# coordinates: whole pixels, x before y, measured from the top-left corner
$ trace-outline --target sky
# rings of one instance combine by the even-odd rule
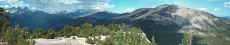
[[[202,10],[213,14],[217,16],[230,16],[230,1],[228,0],[0,0],[0,6],[3,7],[7,8],[16,7],[27,7],[33,10],[41,10],[49,12],[54,11],[61,11],[63,10],[70,11],[74,9],[91,9],[100,10],[109,11],[117,13],[126,13],[131,12],[137,9],[144,8],[152,8],[156,7],[160,5],[169,4],[175,4],[183,6],[188,8]]]

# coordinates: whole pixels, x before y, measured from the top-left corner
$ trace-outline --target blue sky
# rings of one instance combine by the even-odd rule
[[[65,10],[70,11],[74,9],[93,9],[109,11],[118,13],[122,13],[131,12],[137,9],[142,8],[150,8],[165,4],[176,4],[193,9],[196,9],[205,11],[213,14],[217,16],[230,16],[230,1],[228,0],[0,0],[0,6],[7,8],[21,6],[19,7],[24,7],[26,6],[30,8],[31,9],[36,10],[53,11],[58,11]]]
[[[217,16],[230,16],[230,7],[228,6],[230,6],[229,2],[230,4],[229,0],[110,0],[112,1],[108,4],[116,5],[112,8],[107,9],[114,12],[122,13],[126,12],[130,12],[137,9],[142,8],[149,8],[154,7],[165,4],[177,4],[188,8],[202,10],[213,14]],[[126,10],[128,8],[133,8],[133,10],[127,11],[123,11]]]

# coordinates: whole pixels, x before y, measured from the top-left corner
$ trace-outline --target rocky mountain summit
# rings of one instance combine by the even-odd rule
[[[140,28],[145,32],[149,39],[151,38],[150,36],[154,35],[156,39],[156,42],[160,44],[158,45],[179,45],[177,44],[181,43],[181,39],[183,35],[180,33],[184,33],[185,32],[193,34],[193,39],[192,43],[196,45],[200,44],[215,45],[225,45],[230,44],[230,34],[229,36],[230,28],[230,19],[219,17],[217,17],[212,14],[207,12],[194,9],[187,8],[179,5],[172,4],[170,5],[161,5],[155,8],[144,8],[138,9],[130,13],[121,14],[121,15],[108,19],[99,19],[87,18],[81,17],[83,18],[77,18],[69,24],[72,25],[78,26],[79,24],[86,23],[93,23],[94,25],[103,24],[108,25],[106,24],[111,24],[124,23],[128,24],[128,26],[132,27],[136,27]],[[85,19],[88,21],[83,21],[83,19]]]

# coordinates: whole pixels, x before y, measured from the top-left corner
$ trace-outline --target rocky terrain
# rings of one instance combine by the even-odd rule
[[[99,19],[89,18],[85,17],[77,18],[69,24],[71,25],[78,26],[79,24],[86,23],[93,23],[94,25],[103,24],[105,25],[110,24],[114,24],[123,23],[127,24],[131,27],[136,27],[140,28],[145,32],[149,39],[151,38],[150,36],[154,35],[156,39],[156,42],[160,44],[158,45],[177,45],[182,42],[181,41],[183,35],[181,33],[187,32],[193,34],[193,39],[192,43],[196,45],[200,44],[209,45],[225,45],[229,44],[230,41],[228,39],[230,36],[228,32],[230,32],[229,28],[230,24],[230,20],[226,18],[218,17],[214,16],[214,15],[207,12],[194,9],[187,8],[179,5],[171,4],[173,5],[162,5],[155,8],[144,8],[138,9],[130,13],[121,14],[121,15],[108,19]],[[216,42],[217,41],[219,42]]]

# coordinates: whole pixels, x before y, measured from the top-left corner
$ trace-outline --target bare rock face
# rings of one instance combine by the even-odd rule
[[[113,19],[118,19],[125,18],[129,19],[133,21],[135,20],[144,19],[158,21],[163,21],[161,22],[168,21],[172,21],[170,22],[175,23],[180,26],[186,26],[192,24],[190,25],[197,28],[201,28],[203,27],[199,24],[206,24],[202,21],[205,20],[212,24],[214,23],[211,21],[215,20],[219,20],[217,18],[213,18],[216,16],[213,16],[213,15],[206,12],[193,9],[186,8],[182,6],[178,5],[171,4],[173,5],[162,5],[158,7],[154,8],[142,8],[135,11],[131,13],[124,15],[112,18]]]

